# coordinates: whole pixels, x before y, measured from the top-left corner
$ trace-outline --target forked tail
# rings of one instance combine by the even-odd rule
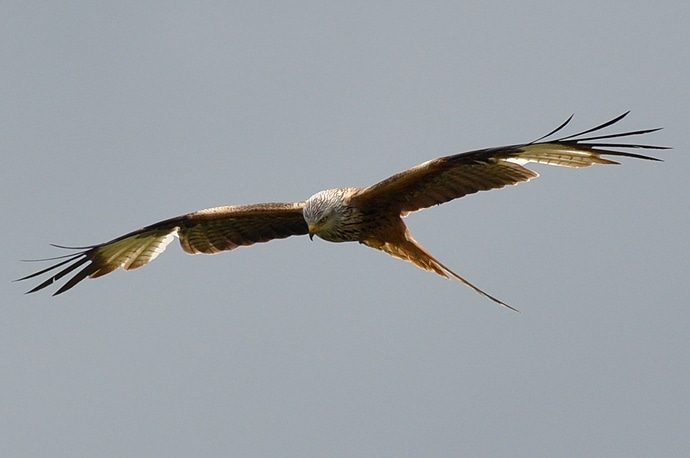
[[[446,278],[453,277],[478,293],[498,304],[516,312],[520,313],[520,311],[482,290],[459,275],[446,266],[434,257],[413,239],[408,233],[405,241],[397,243],[381,243],[363,242],[368,246],[379,249],[393,256],[413,263],[423,269],[434,272]]]
[[[448,278],[448,274],[475,291],[498,304],[516,312],[520,313],[520,311],[482,290],[459,275],[443,264],[427,252],[421,246],[417,245],[417,248],[421,249],[426,256],[428,256],[428,262],[432,262],[435,268],[429,269],[447,278]]]

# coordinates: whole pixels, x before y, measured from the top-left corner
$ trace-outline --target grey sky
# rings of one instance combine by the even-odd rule
[[[690,347],[689,176],[690,42],[688,2],[577,2],[352,3],[233,3],[223,6],[190,2],[102,5],[86,2],[5,5],[0,29],[1,207],[4,222],[0,334],[0,454],[7,456],[669,456],[690,452]],[[36,282],[10,283],[38,267],[18,260],[63,254],[47,244],[83,245],[101,242],[161,219],[216,205],[301,200],[328,186],[364,186],[433,157],[476,148],[533,140],[575,113],[570,132],[589,127],[632,109],[620,130],[665,127],[646,141],[675,147],[658,155],[665,163],[626,160],[622,166],[576,170],[536,166],[542,177],[527,184],[472,196],[412,215],[406,220],[416,239],[452,269],[524,313],[509,312],[464,287],[357,244],[332,244],[299,236],[213,256],[186,256],[175,241],[154,263],[139,270],[87,281],[62,296],[22,294]]]

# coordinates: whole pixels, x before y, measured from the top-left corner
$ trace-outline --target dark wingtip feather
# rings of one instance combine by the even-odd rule
[[[79,247],[71,246],[67,246],[55,244],[48,244],[51,246],[62,249],[75,250],[88,250],[96,247],[96,245],[84,246],[77,246]]]
[[[534,144],[551,136],[558,132],[567,126],[573,118],[574,117],[574,113],[573,113],[560,125],[548,133],[530,142],[530,144]]]
[[[89,264],[72,277],[53,294],[53,297],[63,293],[67,291],[86,278],[96,270],[94,264]],[[79,266],[81,264],[76,264],[75,267]]]
[[[589,133],[604,129],[620,121],[627,116],[631,112],[629,110],[614,118],[601,124],[594,127],[571,135],[564,137],[558,139],[558,141],[563,141],[571,139],[585,135]]]
[[[32,261],[47,261],[63,259],[62,261],[33,273],[17,279],[13,281],[21,281],[31,279],[67,265],[63,269],[52,275],[38,285],[26,292],[25,294],[33,293],[41,290],[51,285],[84,264],[91,261],[88,256],[89,252],[94,247],[85,247],[87,250],[62,256]],[[90,272],[85,272],[92,268],[93,264],[89,264],[67,282],[71,287],[86,277]],[[66,290],[63,286],[55,295]],[[74,281],[78,276],[80,280]]]
[[[33,278],[41,275],[45,273],[58,268],[76,259],[83,254],[76,254],[74,255],[68,255],[70,258],[63,261],[54,265],[48,267],[39,271],[25,276],[20,278],[12,281],[21,281]],[[53,260],[53,258],[49,258],[44,260],[46,261]],[[64,257],[59,257],[54,259],[60,259]],[[45,261],[43,260],[36,260],[39,261]]]
[[[589,129],[573,134],[558,138],[546,143],[560,143],[566,145],[578,146],[600,154],[629,157],[640,159],[658,161],[662,162],[661,159],[649,156],[620,151],[615,149],[630,149],[663,150],[671,149],[670,147],[654,145],[631,143],[603,142],[600,140],[615,139],[644,135],[659,131],[663,128],[657,128],[643,129],[618,133],[588,136],[585,135],[602,130],[617,123],[626,117],[631,111],[627,111],[612,119]],[[540,138],[537,142],[546,138],[561,130],[571,119],[572,119],[572,115],[566,122],[550,133],[545,136]]]

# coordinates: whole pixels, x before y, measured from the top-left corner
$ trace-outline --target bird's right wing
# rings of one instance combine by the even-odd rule
[[[87,277],[96,278],[120,268],[130,270],[143,266],[157,257],[177,235],[185,252],[192,254],[202,253],[211,254],[253,244],[296,235],[308,234],[308,227],[302,215],[303,202],[297,203],[271,203],[210,208],[159,222],[98,245],[82,247],[67,247],[55,245],[60,248],[75,249],[79,252],[44,260],[62,260],[55,265],[18,279],[19,281],[33,278],[63,267],[29,292],[34,292],[49,286],[82,266],[79,271],[57,290],[56,295],[68,290]]]

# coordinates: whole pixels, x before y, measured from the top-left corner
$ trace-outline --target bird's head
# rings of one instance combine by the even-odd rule
[[[353,240],[341,231],[342,222],[346,219],[348,213],[348,209],[345,202],[347,189],[329,189],[317,193],[310,197],[305,203],[303,210],[303,216],[308,226],[309,236],[312,240],[314,235],[328,241],[339,242]]]

